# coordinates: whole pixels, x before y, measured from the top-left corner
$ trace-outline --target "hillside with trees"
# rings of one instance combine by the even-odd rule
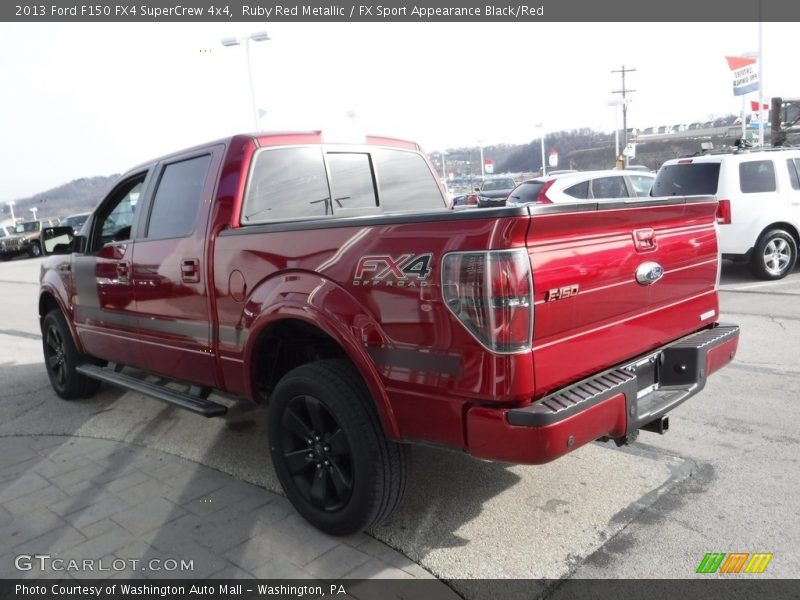
[[[14,213],[17,218],[27,220],[32,218],[30,208],[36,208],[36,218],[61,217],[72,214],[91,211],[97,204],[110,190],[118,175],[110,176],[99,176],[77,179],[65,184],[30,197],[15,200]],[[10,208],[7,203],[2,203],[2,216],[3,220],[10,218]]]

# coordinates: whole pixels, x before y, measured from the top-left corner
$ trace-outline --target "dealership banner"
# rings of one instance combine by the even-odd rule
[[[757,58],[730,56],[726,56],[726,60],[731,71],[733,82],[733,90],[734,96],[740,96],[752,92],[757,91],[759,87],[758,62]]]

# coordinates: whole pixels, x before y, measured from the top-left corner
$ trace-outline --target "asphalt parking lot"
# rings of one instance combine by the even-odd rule
[[[794,426],[800,421],[797,388],[800,383],[800,269],[781,282],[755,282],[744,267],[725,264],[721,288],[721,321],[737,323],[743,328],[736,362],[713,377],[703,393],[672,412],[670,432],[663,436],[643,431],[636,444],[619,450],[612,444],[593,443],[549,465],[534,467],[481,462],[457,453],[416,447],[412,451],[413,466],[404,504],[391,520],[369,533],[437,577],[449,581],[456,592],[468,598],[481,597],[485,578],[692,578],[706,552],[767,552],[775,554],[764,576],[792,578],[800,574],[800,523],[796,515],[799,482],[800,436]],[[51,390],[41,360],[36,306],[39,259],[22,259],[0,264],[0,437],[54,435],[127,442],[186,459],[274,492],[280,491],[266,452],[264,413],[260,410],[233,409],[223,418],[207,420],[141,396],[106,387],[93,399],[70,403],[60,401]]]

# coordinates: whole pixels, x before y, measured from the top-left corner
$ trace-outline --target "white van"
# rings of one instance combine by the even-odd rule
[[[670,160],[664,163],[658,173],[651,192],[651,196],[690,195],[714,195],[719,199],[718,215],[720,248],[723,258],[748,262],[755,277],[771,280],[784,278],[795,267],[800,240],[800,148],[763,148],[697,156]]]

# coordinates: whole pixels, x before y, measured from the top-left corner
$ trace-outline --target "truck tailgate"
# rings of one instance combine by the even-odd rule
[[[670,341],[714,323],[718,316],[716,289],[719,261],[715,224],[716,200],[712,197],[674,198],[627,201],[607,201],[569,205],[558,204],[532,207],[527,242],[532,266],[534,290],[534,318],[533,351],[537,396],[652,349]]]

